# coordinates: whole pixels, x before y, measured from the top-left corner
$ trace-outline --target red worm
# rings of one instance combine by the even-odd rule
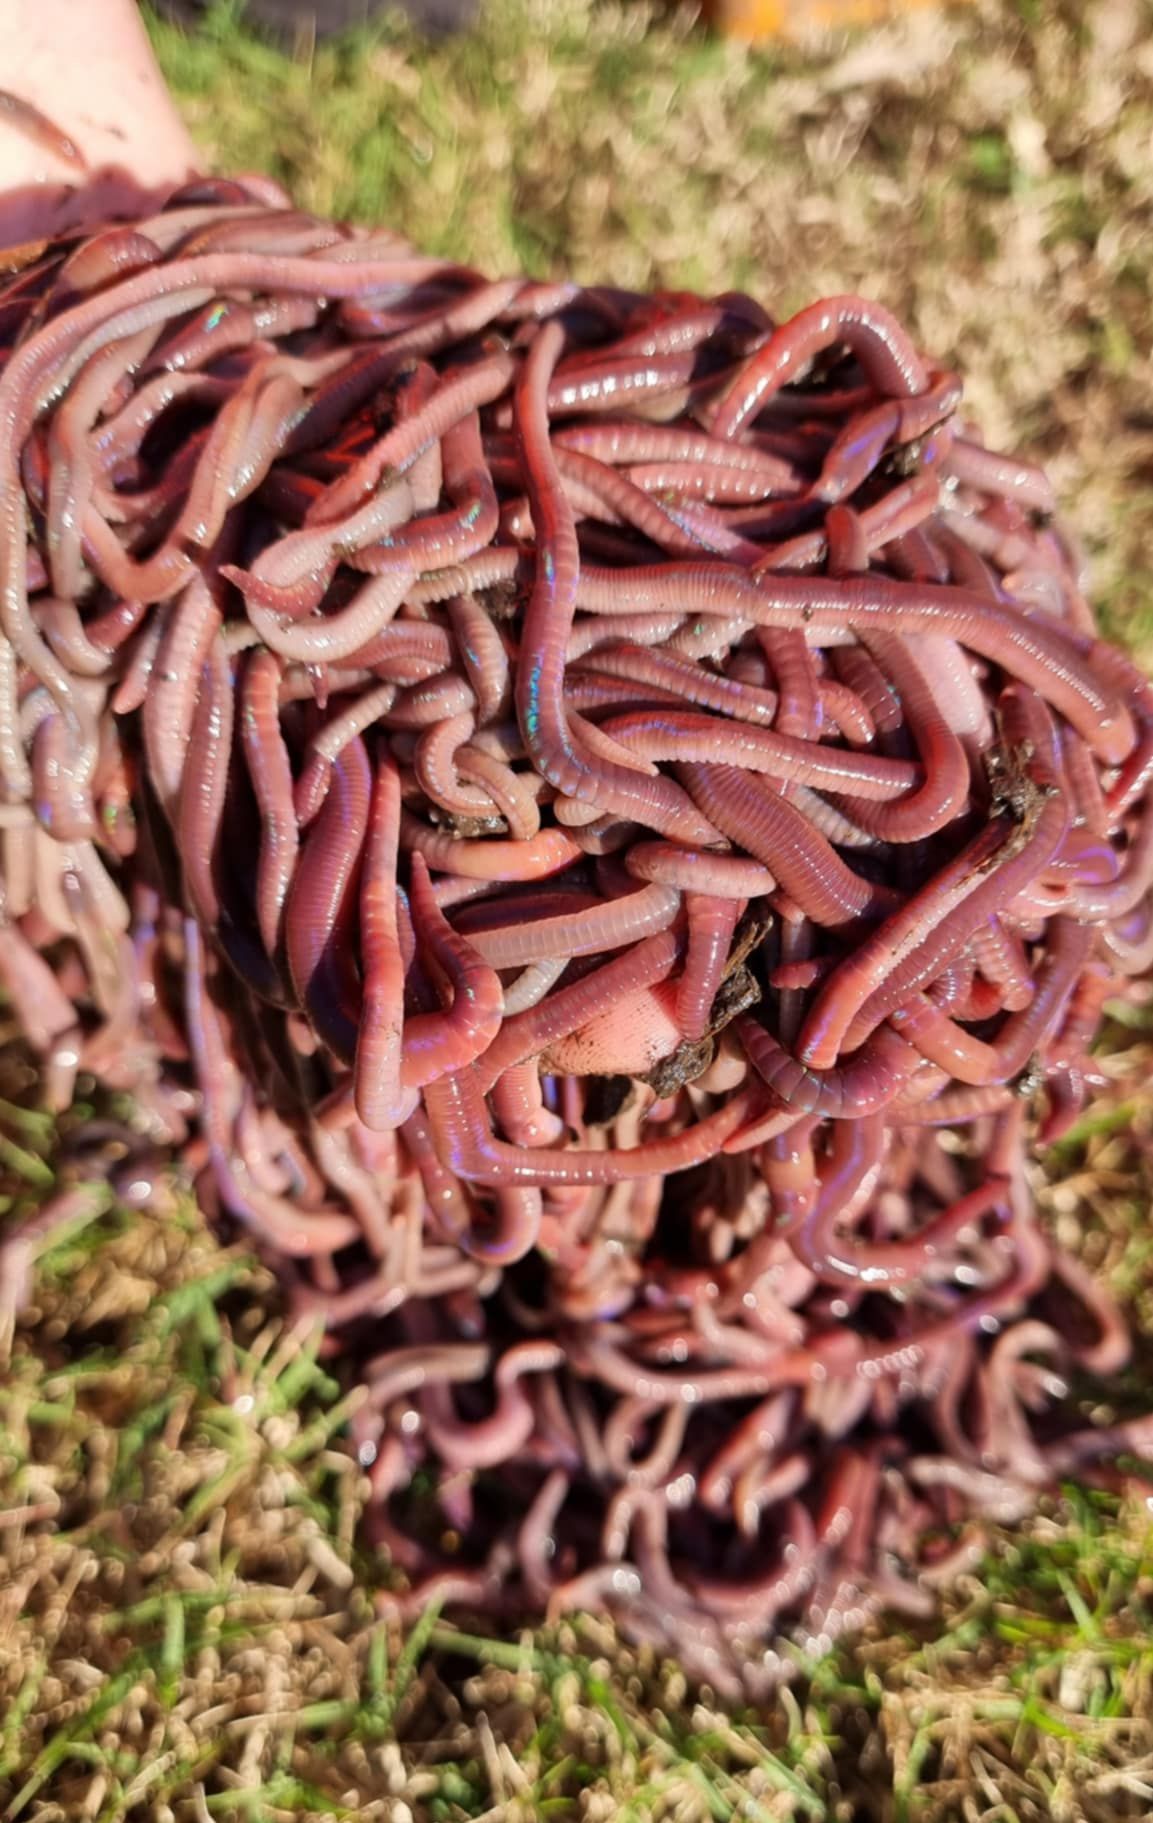
[[[806,1019],[798,1056],[813,1068],[827,1068],[848,1041],[848,1033],[866,1018],[862,1011],[882,989],[894,1008],[957,956],[969,936],[1011,899],[1018,881],[1035,871],[1036,857],[1054,854],[1064,829],[1065,813],[1056,796],[1044,801],[1031,832],[1002,814],[985,824],[952,862],[948,863],[903,908],[886,919],[857,951],[845,960],[824,983]]]
[[[802,311],[778,329],[731,384],[730,390],[713,416],[711,431],[718,438],[733,439],[786,383],[804,371],[818,353],[839,344],[851,349],[877,390],[902,397],[925,392],[930,378],[917,352],[893,317],[878,305],[854,296],[829,298]]]
[[[855,493],[876,467],[889,444],[910,444],[955,412],[963,391],[958,376],[945,372],[927,390],[912,397],[887,400],[854,418],[834,441],[826,455],[813,492],[816,497],[832,505]],[[953,473],[958,473],[954,457],[950,464]]]
[[[416,1013],[405,1018],[401,1072],[402,1086],[421,1088],[442,1077],[462,1070],[483,1053],[501,1026],[503,999],[500,981],[495,969],[484,960],[482,942],[461,937],[449,925],[432,894],[427,867],[419,853],[412,858],[411,896],[414,924],[420,941],[450,986],[452,1001],[446,1013]]]
[[[88,172],[88,162],[71,137],[36,106],[10,91],[0,88],[0,120],[11,126],[39,147],[82,173]]]
[[[744,901],[689,891],[685,899],[688,933],[684,971],[677,991],[676,1018],[687,1040],[698,1041],[707,1030],[714,1001],[724,979],[735,929]]]
[[[1075,646],[1059,627],[1012,615],[1009,610],[960,588],[900,582],[874,576],[836,581],[765,574],[754,583],[735,568],[687,563],[672,566],[638,566],[623,577],[585,565],[576,587],[577,605],[590,612],[676,608],[686,614],[735,614],[757,625],[790,627],[802,623],[815,641],[851,627],[909,632],[942,632],[1021,679],[1066,716],[1105,764],[1119,763],[1132,751],[1134,738],[1131,714],[1115,692],[1101,688],[1078,660]]]
[[[965,811],[969,793],[969,765],[964,749],[934,699],[927,682],[906,643],[892,634],[873,634],[867,644],[899,695],[909,733],[917,745],[925,782],[897,802],[874,805],[866,801],[858,785],[850,797],[833,798],[862,827],[882,840],[893,842],[919,840],[936,832]]]
[[[675,844],[663,842],[635,842],[626,852],[625,865],[636,878],[662,884],[682,892],[735,902],[768,894],[776,887],[776,880],[763,865],[736,855],[682,848]]]
[[[808,916],[823,926],[837,928],[876,914],[885,901],[885,891],[870,885],[847,866],[805,816],[756,777],[727,766],[687,764],[681,768],[687,784],[709,818],[735,842],[752,852],[779,881]]]
[[[282,668],[272,653],[259,648],[246,662],[241,692],[241,735],[250,777],[261,814],[260,850],[257,867],[256,912],[260,936],[270,957],[276,955],[280,947],[285,904],[299,854],[299,834],[294,805],[291,760],[280,726],[280,694]]]
[[[715,832],[673,783],[661,777],[643,780],[615,764],[592,765],[575,744],[563,704],[564,655],[576,601],[580,564],[574,523],[548,442],[547,388],[563,345],[563,333],[555,324],[542,332],[533,345],[516,390],[516,427],[537,534],[536,576],[523,623],[516,687],[517,715],[526,747],[543,776],[567,795],[628,814],[636,810],[650,827],[693,841],[707,841]]]
[[[359,1231],[356,1222],[344,1213],[326,1210],[299,1211],[290,1200],[269,1194],[250,1182],[244,1160],[234,1157],[231,1129],[223,1101],[235,1076],[221,1019],[211,997],[201,937],[194,918],[185,921],[186,952],[185,999],[190,1049],[204,1089],[203,1118],[217,1181],[227,1206],[276,1250],[294,1258],[332,1252],[356,1240]]]
[[[792,465],[747,444],[726,442],[691,427],[639,423],[627,420],[602,421],[562,428],[553,435],[556,444],[604,463],[686,468],[703,477],[711,471],[743,473],[756,478],[766,492],[800,492],[802,485],[801,475]]]
[[[219,923],[221,907],[214,878],[233,741],[234,701],[230,665],[218,639],[200,674],[200,692],[191,731],[191,747],[201,757],[197,768],[185,772],[179,803],[178,836],[184,866],[185,886],[191,905],[201,923],[213,930]]]
[[[613,1004],[666,980],[676,966],[684,940],[671,930],[647,939],[569,986],[553,992],[543,1003],[507,1020],[483,1061],[480,1080],[487,1090],[502,1071],[540,1053],[561,1038],[576,1032]]]
[[[737,1035],[757,1073],[778,1105],[794,1112],[838,1119],[864,1118],[883,1110],[898,1096],[918,1066],[918,1052],[894,1031],[882,1029],[853,1058],[831,1069],[816,1071],[794,1057],[751,1017],[741,1015],[736,1024]]]
[[[356,1040],[354,1087],[357,1114],[367,1127],[377,1131],[391,1130],[402,1120],[404,1107],[401,1078],[404,1013],[405,970],[397,919],[398,865],[401,799],[399,775],[391,758],[384,755],[378,763],[373,787],[359,907],[363,973],[363,989]]]
[[[293,881],[285,913],[285,948],[291,980],[296,996],[326,1044],[347,1064],[356,1051],[355,1007],[357,995],[350,938],[372,791],[372,772],[364,743],[356,737],[334,762],[332,785],[307,837]]]
[[[1043,868],[1058,847],[1065,830],[1067,808],[1056,794],[1044,803],[1033,830],[1020,841],[1007,843],[1002,857],[979,884],[950,911],[916,949],[888,971],[886,979],[867,998],[844,1032],[845,1047],[852,1048],[884,1017],[958,955],[977,925],[1012,902],[1020,882],[1036,869]],[[848,1002],[847,998],[839,1005],[839,1017],[843,1018]]]
[[[568,958],[600,954],[630,945],[671,925],[680,910],[680,893],[674,889],[657,883],[588,909],[529,921],[520,918],[514,925],[474,932],[471,939],[476,951],[496,968],[518,967],[563,953]]]
[[[1032,1051],[1042,1045],[1060,1020],[1079,973],[1092,950],[1093,932],[1066,919],[1056,919],[1030,1005],[1011,1015],[994,1041],[986,1042],[969,1033],[920,994],[907,1001],[890,1015],[890,1024],[924,1056],[948,1071],[957,1081],[978,1086],[1009,1081],[1024,1068]]]
[[[421,824],[406,812],[402,812],[402,836],[405,846],[423,855],[430,867],[480,880],[495,881],[536,880],[562,871],[581,855],[580,845],[561,828],[542,829],[538,836],[526,841],[478,840],[459,839]]]
[[[913,801],[893,806],[888,816],[874,811],[872,820],[881,826],[872,832],[890,839],[903,839],[889,833],[889,821],[913,828],[918,835],[927,834],[957,813],[969,784],[966,759],[947,729],[944,733],[956,748],[957,767],[925,766],[929,786],[921,787],[916,772],[907,762],[828,748],[813,740],[799,739],[747,724],[728,725],[714,717],[683,711],[651,710],[613,717],[603,725],[614,740],[652,761],[695,761],[765,772],[785,781],[804,783],[817,790],[842,792],[860,820],[859,808],[862,803],[898,799],[906,792]],[[932,801],[927,812],[920,804],[925,797]]]

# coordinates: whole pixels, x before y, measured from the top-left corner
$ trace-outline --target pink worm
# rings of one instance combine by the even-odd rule
[[[502,1024],[503,998],[499,976],[484,957],[479,939],[466,939],[452,929],[433,896],[426,863],[419,854],[413,854],[411,892],[414,921],[421,942],[451,985],[452,1003],[446,1012],[412,1014],[405,1019],[401,1071],[402,1086],[421,1088],[472,1064],[487,1048]]]
[[[217,848],[224,812],[233,739],[234,697],[230,665],[218,640],[201,670],[200,693],[193,722],[190,742],[199,757],[199,765],[185,770],[180,798],[177,830],[187,893],[202,924],[213,930],[220,921],[220,906],[214,875]]]
[[[332,785],[308,835],[292,883],[285,914],[285,948],[293,989],[319,1035],[342,1062],[352,1062],[356,1049],[355,1010],[357,995],[350,942],[372,790],[372,769],[362,740],[357,736],[333,763]]]
[[[815,922],[836,929],[876,914],[886,902],[886,893],[854,874],[806,817],[756,776],[728,766],[691,764],[684,764],[681,773],[706,814],[733,842],[755,855]]]
[[[494,1137],[478,1086],[464,1073],[442,1079],[425,1090],[429,1121],[441,1161],[465,1181],[500,1187],[543,1185],[598,1185],[681,1171],[714,1156],[726,1137],[743,1123],[755,1102],[751,1092],[743,1093],[677,1135],[611,1151],[529,1149],[508,1144]]]
[[[854,296],[831,297],[806,308],[776,330],[765,345],[739,373],[712,418],[711,433],[719,439],[733,440],[788,382],[798,376],[819,353],[841,343],[853,352],[877,389],[903,398],[925,392],[930,378],[916,350],[895,319],[879,305]]]
[[[890,444],[910,444],[954,413],[962,395],[962,383],[956,374],[943,373],[924,391],[913,397],[887,400],[854,417],[838,435],[826,455],[813,491],[813,496],[832,505],[855,493],[876,467]]]
[[[766,895],[774,890],[777,881],[762,864],[731,854],[682,848],[672,843],[641,840],[634,843],[626,851],[625,864],[630,874],[641,880],[656,882],[683,892],[735,901]]]
[[[514,394],[516,430],[537,532],[534,585],[524,617],[515,693],[518,718],[525,744],[537,768],[561,793],[631,815],[663,833],[706,842],[714,833],[678,787],[664,777],[642,778],[611,762],[593,765],[574,740],[565,711],[563,694],[565,653],[576,601],[580,563],[573,516],[562,489],[548,435],[547,388],[564,342],[561,326],[552,323],[535,339]]]
[[[404,1107],[401,1079],[405,976],[397,916],[397,872],[401,808],[400,779],[392,758],[384,753],[378,758],[373,788],[359,906],[363,983],[354,1065],[354,1090],[357,1115],[373,1131],[391,1131],[398,1123]]]
[[[890,982],[900,987],[894,1006],[932,978],[958,954],[973,931],[1010,899],[1018,880],[1033,876],[1036,855],[1055,851],[1065,817],[1058,800],[1045,803],[1035,832],[1023,844],[1015,838],[1014,825],[1002,815],[985,824],[971,841],[845,960],[823,984],[805,1020],[798,1055],[810,1068],[830,1068],[873,995]]]
[[[492,1084],[491,1099],[497,1122],[508,1138],[518,1145],[531,1147],[555,1145],[564,1135],[564,1123],[560,1116],[550,1112],[544,1103],[542,1078],[534,1060],[507,1068]]]
[[[1044,801],[1031,834],[1007,844],[1002,859],[986,872],[970,893],[963,895],[912,954],[906,954],[858,1009],[844,1032],[844,1044],[850,1049],[861,1043],[871,1030],[915,990],[929,981],[960,954],[975,928],[1010,904],[1026,881],[1044,868],[1059,847],[1067,827],[1068,806],[1057,792]],[[835,977],[823,992],[836,996]],[[838,1019],[843,1018],[848,999],[840,1001]]]
[[[542,1052],[559,1040],[576,1032],[613,1005],[666,980],[672,974],[683,948],[683,938],[671,930],[649,938],[566,987],[559,988],[538,1005],[507,1019],[482,1063],[479,1076],[485,1093],[503,1071]]]
[[[478,954],[497,969],[514,968],[563,954],[570,959],[621,948],[668,928],[678,915],[681,903],[679,891],[657,883],[577,912],[473,932],[470,939]]]
[[[505,390],[514,368],[511,356],[495,354],[475,367],[449,372],[423,409],[389,429],[351,469],[318,497],[305,519],[308,526],[321,526],[342,520],[378,488],[383,476],[402,474],[424,447],[437,440],[469,413],[498,398]]]
[[[755,475],[768,491],[797,493],[803,484],[798,471],[789,463],[750,445],[723,441],[691,427],[685,427],[602,420],[596,423],[560,428],[553,441],[562,448],[575,450],[606,464],[682,465],[701,475],[711,469]]]
[[[332,1253],[358,1239],[359,1225],[347,1214],[325,1210],[298,1211],[290,1200],[264,1191],[251,1181],[244,1160],[235,1154],[232,1131],[222,1097],[232,1092],[236,1071],[220,1018],[209,991],[202,937],[196,920],[188,917],[183,924],[186,950],[185,1003],[189,1044],[203,1098],[202,1118],[220,1193],[227,1207],[277,1251],[298,1258]]]
[[[918,749],[924,782],[899,801],[876,806],[868,802],[859,787],[849,795],[841,788],[840,807],[868,832],[887,842],[917,841],[937,832],[964,812],[968,801],[970,781],[967,755],[936,702],[927,681],[905,641],[888,633],[870,635],[868,645],[900,695],[907,727]]]
[[[461,778],[475,781],[482,786],[508,823],[510,835],[521,841],[531,841],[541,832],[540,808],[535,789],[539,783],[533,776],[516,773],[508,763],[496,758],[471,741],[458,748],[455,756],[457,769]]]
[[[689,1042],[701,1039],[707,1030],[714,1001],[723,981],[737,923],[745,902],[691,891],[685,898],[688,932],[684,971],[677,990],[676,1009],[677,1021]]]
[[[504,708],[511,692],[511,669],[504,643],[493,621],[472,595],[463,594],[449,601],[448,614],[453,636],[465,674],[476,696],[478,720],[482,723],[492,721]]]
[[[579,845],[563,828],[542,829],[536,837],[526,841],[479,840],[459,839],[421,823],[407,812],[401,811],[401,834],[405,849],[421,853],[431,868],[480,880],[495,881],[534,880],[561,872],[582,854]]]
[[[976,967],[986,981],[997,989],[1007,1012],[1019,1012],[1028,1006],[1035,992],[1035,982],[1021,941],[1008,929],[1000,918],[995,916],[973,934],[969,947]],[[943,1007],[943,1003],[935,999],[935,1003]]]
[[[495,488],[483,455],[478,412],[472,411],[445,432],[441,445],[445,491],[453,505],[451,511],[411,520],[377,545],[367,545],[349,553],[347,560],[356,568],[370,570],[391,564],[395,551],[404,551],[419,571],[444,569],[461,563],[487,547],[497,530],[499,514]]]
[[[290,759],[280,726],[281,666],[273,654],[260,648],[247,660],[241,691],[241,734],[250,777],[261,815],[260,851],[257,866],[256,912],[261,937],[269,957],[275,957],[280,947],[285,904],[299,855],[299,832],[293,798],[293,781]]]
[[[681,563],[666,566],[638,566],[623,574],[584,566],[577,582],[576,605],[589,612],[666,611],[677,609],[687,615],[739,615],[758,625],[803,628],[816,643],[826,643],[851,631],[941,632],[1016,676],[1066,716],[1105,765],[1119,764],[1135,744],[1132,716],[1115,690],[1101,688],[1083,662],[1076,643],[1056,625],[1025,619],[968,590],[927,584],[911,584],[874,575],[837,580],[765,574],[753,581],[733,566]]]
[[[897,799],[911,793],[913,805],[930,796],[939,815],[938,798],[955,815],[958,792],[955,772],[944,768],[944,785],[938,785],[938,775],[925,768],[926,784],[922,784],[916,769],[905,761],[835,749],[748,724],[730,725],[712,716],[662,709],[615,716],[604,725],[614,740],[655,761],[699,762],[770,773],[778,778],[850,797],[854,811],[862,801]],[[958,747],[958,762],[965,789],[968,783],[968,766]],[[920,813],[926,822],[933,822],[930,813]]]
[[[196,577],[175,603],[167,604],[155,624],[161,628],[149,685],[143,697],[143,735],[150,773],[165,811],[174,816],[185,772],[185,763],[196,707],[196,682],[206,664],[223,617],[215,595],[206,578]]]
[[[995,1040],[986,1042],[969,1033],[937,1008],[922,993],[912,997],[890,1015],[890,1024],[924,1056],[948,1071],[955,1080],[976,1086],[1009,1081],[1024,1068],[1032,1051],[1042,1045],[1059,1021],[1094,944],[1093,930],[1058,917],[1051,931],[1032,1000],[1025,1010],[1012,1014]]]
[[[920,1062],[918,1050],[885,1026],[856,1055],[838,1066],[818,1071],[798,1061],[771,1034],[748,1015],[741,1015],[736,1023],[736,1033],[752,1065],[778,1104],[795,1112],[836,1119],[860,1119],[887,1107],[904,1088]]]
[[[507,1350],[498,1363],[493,1376],[497,1396],[495,1409],[489,1418],[466,1424],[455,1415],[448,1386],[432,1382],[424,1391],[421,1402],[428,1435],[449,1468],[491,1468],[514,1457],[531,1435],[535,1419],[534,1409],[521,1384],[525,1375],[553,1371],[565,1364],[564,1350],[555,1342],[538,1340],[522,1342]]]

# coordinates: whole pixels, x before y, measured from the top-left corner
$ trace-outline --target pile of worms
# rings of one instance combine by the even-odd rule
[[[719,1678],[792,1626],[821,1641],[879,1608],[922,1614],[993,1523],[1026,1513],[1058,1480],[1145,1445],[1142,1422],[1092,1424],[1070,1388],[1125,1364],[1127,1333],[1105,1292],[1038,1220],[1032,1160],[1076,1123],[1095,1084],[1102,1007],[1153,961],[1153,690],[1125,656],[1099,637],[1044,473],[982,446],[953,373],[929,362],[883,307],[841,295],[777,323],[754,300],[501,278],[296,211],[258,182],[192,184],[151,218],[8,254],[0,287],[0,983],[54,1109],[101,1084],[135,1108],[118,1188],[143,1202],[174,1161],[223,1232],[244,1234],[278,1268],[291,1314],[316,1318],[364,1390],[351,1427],[401,1616],[431,1600],[498,1618],[608,1610],[621,1630]]]

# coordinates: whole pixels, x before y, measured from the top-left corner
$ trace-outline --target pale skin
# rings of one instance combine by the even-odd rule
[[[199,167],[196,151],[162,78],[133,0],[0,0],[0,248],[46,238],[87,222],[138,212],[195,174]]]

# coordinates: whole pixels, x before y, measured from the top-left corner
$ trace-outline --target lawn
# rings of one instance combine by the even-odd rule
[[[1153,1506],[1136,1478],[1121,1498],[1069,1489],[952,1591],[934,1628],[881,1627],[815,1665],[783,1646],[792,1672],[771,1712],[739,1713],[590,1621],[502,1642],[473,1639],[432,1617],[405,1640],[378,1621],[356,1527],[365,1490],[339,1439],[350,1401],[309,1333],[284,1329],[270,1275],[243,1251],[222,1249],[182,1205],[163,1222],[93,1203],[92,1214],[39,1259],[31,1307],[0,1319],[0,1815],[27,1823],[259,1823],[351,1817],[398,1823],[463,1819],[835,1819],[842,1823],[1100,1823],[1153,1812]],[[155,25],[161,61],[212,167],[271,171],[307,206],[389,223],[425,246],[487,267],[719,290],[743,284],[783,311],[822,291],[863,288],[899,310],[925,345],[966,372],[971,409],[992,441],[1043,455],[1083,541],[1107,625],[1153,659],[1153,9],[1129,0],[990,0],[809,48],[749,53],[712,41],[688,15],[571,0],[495,0],[477,36],[429,47],[395,24],[354,42],[281,54],[245,34],[226,5],[195,38]],[[1116,1087],[1048,1164],[1041,1195],[1062,1239],[1108,1277],[1129,1303],[1147,1360],[1153,1335],[1150,1110],[1138,1091],[1153,1049],[1139,1009],[1105,1046]],[[0,1105],[0,1206],[20,1215],[51,1184],[56,1133],[24,1106],[15,1074]],[[1101,1397],[1140,1398],[1139,1373]]]

